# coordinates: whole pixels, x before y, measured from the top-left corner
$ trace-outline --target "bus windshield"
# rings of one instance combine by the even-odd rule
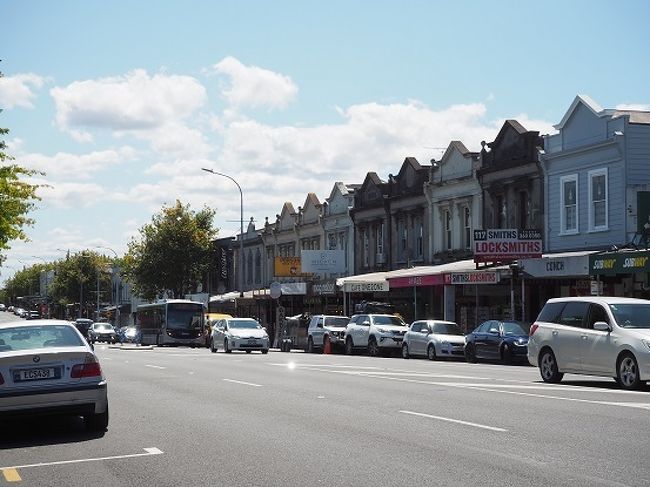
[[[203,307],[200,305],[186,303],[170,304],[169,303],[167,313],[167,328],[179,330],[182,329],[200,329],[203,312]]]

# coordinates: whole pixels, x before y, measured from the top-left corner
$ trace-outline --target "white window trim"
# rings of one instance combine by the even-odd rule
[[[608,225],[609,202],[608,193],[608,172],[607,168],[601,168],[588,171],[588,192],[589,208],[588,206],[589,214],[589,232],[600,232],[609,230]],[[595,218],[594,210],[593,206],[592,181],[594,177],[602,176],[605,175],[605,224],[600,226],[595,226],[594,222]]]
[[[560,177],[560,236],[575,235],[579,233],[579,187],[578,174],[573,174]],[[566,227],[565,217],[564,184],[571,181],[575,182],[576,192],[576,228],[574,229],[567,230]]]

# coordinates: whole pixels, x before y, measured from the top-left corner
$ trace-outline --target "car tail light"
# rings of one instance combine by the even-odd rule
[[[74,366],[71,371],[71,378],[97,377],[102,375],[101,367],[99,362],[93,362],[82,364],[78,364]]]
[[[531,325],[529,332],[529,337],[533,335],[537,329],[539,325],[536,323],[535,323]]]

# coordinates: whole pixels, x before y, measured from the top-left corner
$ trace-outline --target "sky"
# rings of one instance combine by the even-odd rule
[[[579,93],[589,96],[604,108],[650,108],[650,2],[643,0],[499,1],[329,0],[325,1],[71,0],[1,0],[0,5],[0,127],[11,130],[4,139],[17,164],[45,173],[32,181],[44,185],[32,217],[36,224],[26,229],[30,242],[13,241],[0,270],[0,285],[23,267],[64,258],[67,251],[94,249],[106,255],[125,254],[129,242],[140,237],[139,229],[164,207],[180,201],[194,211],[213,207],[220,238],[237,235],[240,227],[240,194],[232,180],[201,171],[206,167],[233,177],[242,187],[245,225],[252,217],[259,229],[267,216],[272,223],[286,201],[301,207],[311,191],[323,202],[337,181],[360,184],[370,170],[383,179],[398,172],[405,157],[416,157],[422,165],[439,158],[452,140],[460,140],[471,150],[480,150],[480,142],[494,140],[505,119],[517,119],[526,129],[549,135]]]

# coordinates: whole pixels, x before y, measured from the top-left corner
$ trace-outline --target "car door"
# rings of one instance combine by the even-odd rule
[[[589,303],[582,301],[568,301],[562,311],[558,325],[553,327],[551,340],[553,350],[555,354],[558,367],[561,371],[581,371],[582,358],[584,343],[584,333],[586,318],[589,308]]]
[[[367,347],[370,332],[371,318],[369,315],[360,315],[356,323],[356,328],[355,332],[354,341],[355,346]]]
[[[604,307],[598,304],[592,303],[590,305],[585,327],[582,331],[581,369],[586,373],[615,375],[616,371],[616,330],[610,331],[611,332],[595,330],[593,326],[595,322],[607,322],[612,328],[612,320]]]
[[[422,355],[422,348],[423,346],[422,341],[423,331],[426,330],[426,322],[414,322],[411,328],[411,331],[409,339],[410,344],[409,349],[410,353],[414,355]]]
[[[496,320],[488,320],[481,325],[474,333],[474,348],[476,357],[481,358],[489,358],[489,354],[486,349],[487,347],[487,333],[490,328],[496,327]]]
[[[309,327],[311,327],[310,331],[314,345],[320,347],[323,345],[324,330],[323,325],[324,327],[324,321],[322,316],[317,317],[313,317]]]
[[[494,359],[500,358],[500,346],[503,334],[503,329],[500,321],[490,319],[487,331],[484,336],[483,352],[485,358]]]

